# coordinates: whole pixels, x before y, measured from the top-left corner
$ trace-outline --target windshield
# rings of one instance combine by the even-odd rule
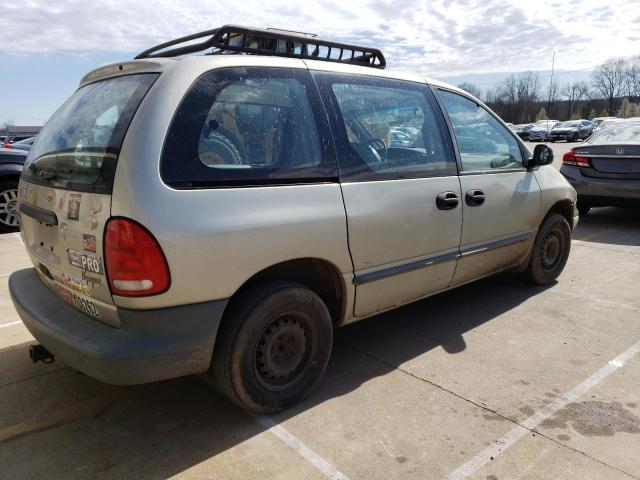
[[[50,119],[40,133],[27,159],[23,173],[23,179],[31,182],[58,188],[97,193],[111,193],[117,159],[126,131],[133,116],[142,99],[156,78],[158,74],[138,74],[118,77],[89,84],[77,90],[71,97]]]
[[[554,128],[569,128],[578,126],[579,121],[566,121],[568,122],[563,122],[555,124]]]
[[[630,142],[632,141],[640,143],[640,122],[631,122],[627,123],[613,123],[608,125],[606,129],[602,129],[592,136],[589,142],[592,143],[596,142],[605,143]]]

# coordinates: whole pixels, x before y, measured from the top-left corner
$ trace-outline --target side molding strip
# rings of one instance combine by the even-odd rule
[[[454,252],[404,264],[372,272],[354,276],[353,282],[356,286],[361,285],[389,277],[428,267],[460,258],[474,255],[495,249],[500,248],[529,240],[532,236],[533,231],[497,241],[491,242],[478,246],[461,250],[460,253]]]

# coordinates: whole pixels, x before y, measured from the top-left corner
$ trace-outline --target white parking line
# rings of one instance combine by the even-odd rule
[[[483,450],[468,461],[449,474],[449,480],[460,480],[468,478],[478,469],[494,459],[523,437],[529,433],[543,421],[568,404],[576,400],[619,368],[640,352],[640,340],[609,362],[599,370],[573,389],[560,397],[552,403],[542,408],[506,434],[492,445]]]
[[[253,415],[256,420],[286,444],[295,450],[304,458],[321,472],[328,478],[334,480],[348,480],[348,478],[333,465],[314,451],[308,447],[296,437],[281,426],[276,424],[271,418],[263,415]]]
[[[13,322],[12,322],[4,324],[0,324],[0,328],[2,328],[9,327],[15,325],[24,323],[21,321],[15,321]]]
[[[349,480],[348,477],[341,472],[333,465],[313,450],[305,445],[301,440],[292,434],[283,427],[275,423],[270,417],[263,415],[252,415],[254,419],[274,435],[294,450],[315,467],[328,478],[332,480]],[[215,387],[215,382],[207,375],[200,375],[200,378],[206,383]]]

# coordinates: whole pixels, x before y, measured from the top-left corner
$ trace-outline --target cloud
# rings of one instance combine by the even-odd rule
[[[567,69],[588,67],[601,62],[613,53],[626,57],[639,53],[633,39],[637,31],[637,13],[627,0],[613,0],[603,7],[587,8],[580,2],[514,0],[508,3],[501,0],[430,0],[424,3],[411,0],[327,0],[317,4],[294,0],[276,4],[249,0],[222,4],[205,0],[161,0],[156,2],[113,0],[106,1],[66,0],[5,0],[0,21],[0,52],[28,54],[39,52],[122,52],[131,55],[163,41],[228,23],[273,27],[314,32],[323,37],[381,47],[391,68],[416,71],[431,76],[453,75],[471,71],[480,72],[535,70],[549,68],[552,55],[555,50],[557,65]]]

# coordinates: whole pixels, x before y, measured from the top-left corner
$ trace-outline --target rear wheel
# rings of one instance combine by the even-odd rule
[[[572,142],[577,142],[579,140],[579,136],[577,132],[575,133],[574,133],[572,138]]]
[[[559,276],[567,262],[570,251],[571,237],[571,231],[568,222],[562,215],[555,213],[546,217],[541,226],[538,232],[527,268],[523,273],[524,278],[529,282],[538,285],[545,285],[551,283]]]
[[[308,396],[320,380],[327,365],[332,347],[333,328],[329,312],[323,301],[311,290],[301,285],[287,282],[276,282],[254,286],[233,299],[228,308],[223,326],[213,354],[212,369],[220,388],[232,400],[244,408],[257,413],[274,413],[290,407]]]
[[[17,181],[6,181],[0,182],[0,233],[2,233],[18,231],[20,226],[17,208],[17,197],[18,199]]]

